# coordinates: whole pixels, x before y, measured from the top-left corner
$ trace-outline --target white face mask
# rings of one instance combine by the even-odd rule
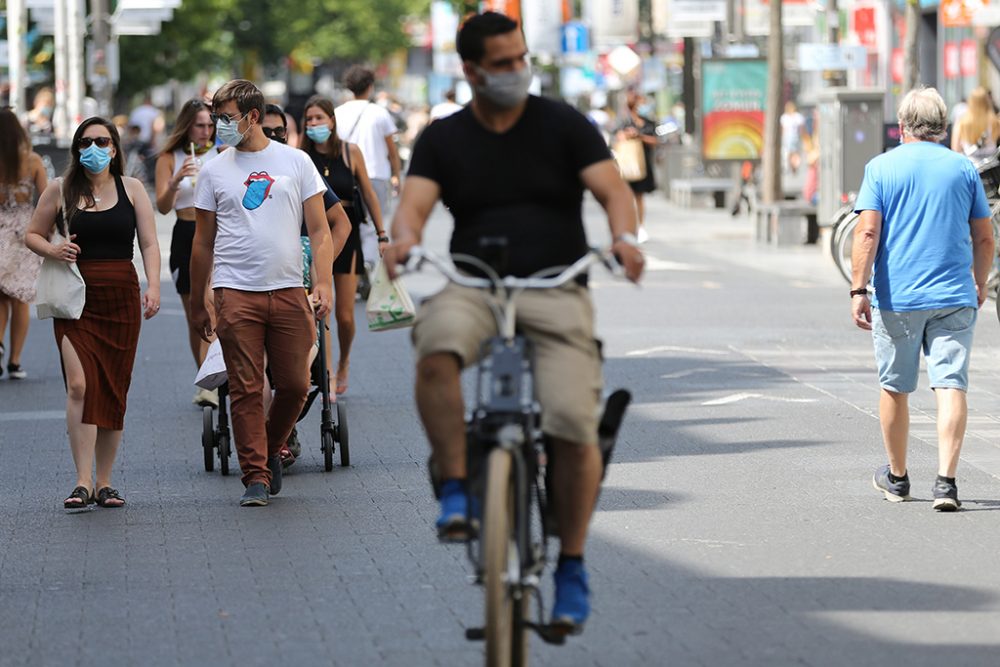
[[[497,73],[489,73],[476,65],[476,71],[484,79],[484,83],[480,84],[475,87],[476,92],[497,106],[506,109],[512,108],[525,101],[532,81],[532,71],[530,65],[526,66],[516,71]]]
[[[220,118],[217,122],[217,135],[222,142],[228,146],[233,148],[237,147],[243,142],[246,132],[240,133],[238,130],[238,124],[244,119],[226,121]]]

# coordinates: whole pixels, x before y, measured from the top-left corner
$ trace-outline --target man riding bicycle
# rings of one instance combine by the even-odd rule
[[[450,252],[472,255],[495,265],[498,238],[507,259],[501,272],[523,278],[546,268],[569,265],[586,254],[588,248],[582,217],[583,188],[589,189],[607,212],[613,245],[629,279],[638,282],[645,264],[635,240],[637,217],[631,190],[622,179],[601,136],[585,117],[566,104],[527,94],[532,77],[523,35],[515,22],[500,13],[488,12],[470,17],[458,31],[457,45],[466,78],[475,92],[468,107],[429,126],[415,146],[393,226],[393,242],[382,257],[391,276],[419,242],[428,217],[439,198],[451,211],[455,220]],[[527,291],[517,296],[518,327],[533,344],[537,394],[542,407],[542,429],[553,443],[552,485],[561,549],[555,576],[556,596],[552,622],[578,632],[589,614],[589,591],[583,556],[588,525],[596,500],[603,469],[597,434],[601,379],[600,350],[594,335],[592,303],[584,280],[563,288]],[[435,465],[443,478],[438,534],[445,541],[467,539],[473,526],[466,484],[464,407],[460,381],[461,369],[476,362],[483,341],[497,332],[486,296],[477,290],[451,285],[423,304],[412,335],[418,358],[416,386],[417,407],[432,447]]]

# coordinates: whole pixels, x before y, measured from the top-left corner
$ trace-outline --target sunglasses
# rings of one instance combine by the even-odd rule
[[[286,136],[286,129],[282,127],[271,128],[266,127],[262,128],[264,134],[266,138],[284,139]]]
[[[106,148],[111,145],[112,141],[111,137],[98,137],[94,138],[88,137],[80,138],[77,143],[78,148],[84,149],[89,148],[92,144],[96,144],[100,148]]]
[[[238,122],[245,118],[246,114],[239,118],[232,118],[229,114],[223,113],[211,113],[210,116],[212,122],[217,124],[220,120],[226,123],[233,122],[233,121]]]

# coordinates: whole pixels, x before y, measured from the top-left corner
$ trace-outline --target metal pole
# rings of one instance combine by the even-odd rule
[[[54,0],[54,36],[55,96],[56,100],[53,118],[54,134],[58,141],[69,137],[67,130],[68,121],[67,102],[68,58],[67,31],[67,8],[68,0]]]
[[[98,113],[105,118],[110,117],[112,106],[112,87],[108,67],[109,21],[108,12],[108,0],[91,0],[91,8],[93,32],[93,60],[92,67],[93,75],[92,88],[98,104]]]
[[[780,145],[780,117],[781,113],[784,73],[783,53],[782,2],[770,2],[770,27],[768,41],[768,68],[767,103],[765,117],[764,152],[762,163],[763,179],[762,195],[765,203],[777,203],[783,199]]]
[[[27,115],[26,86],[26,49],[25,39],[27,23],[27,8],[24,0],[7,0],[7,25],[10,89],[9,102],[14,111],[23,121]]]
[[[86,30],[83,8],[83,0],[68,0],[67,23],[68,34],[67,38],[68,68],[67,108],[69,117],[68,133],[72,134],[83,119],[84,75],[84,37]]]

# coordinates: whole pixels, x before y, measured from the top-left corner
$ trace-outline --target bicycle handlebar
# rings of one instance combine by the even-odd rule
[[[461,286],[478,289],[501,288],[506,290],[547,289],[560,287],[570,282],[592,266],[599,263],[604,265],[611,273],[620,274],[622,269],[616,258],[608,251],[590,247],[587,253],[571,265],[562,269],[557,275],[546,277],[542,276],[559,268],[547,269],[526,278],[510,276],[501,277],[494,275],[489,278],[478,278],[460,273],[452,263],[420,246],[413,246],[406,261],[406,272],[419,271],[425,261],[432,265],[451,282]],[[454,255],[453,258],[466,259],[464,255]]]

